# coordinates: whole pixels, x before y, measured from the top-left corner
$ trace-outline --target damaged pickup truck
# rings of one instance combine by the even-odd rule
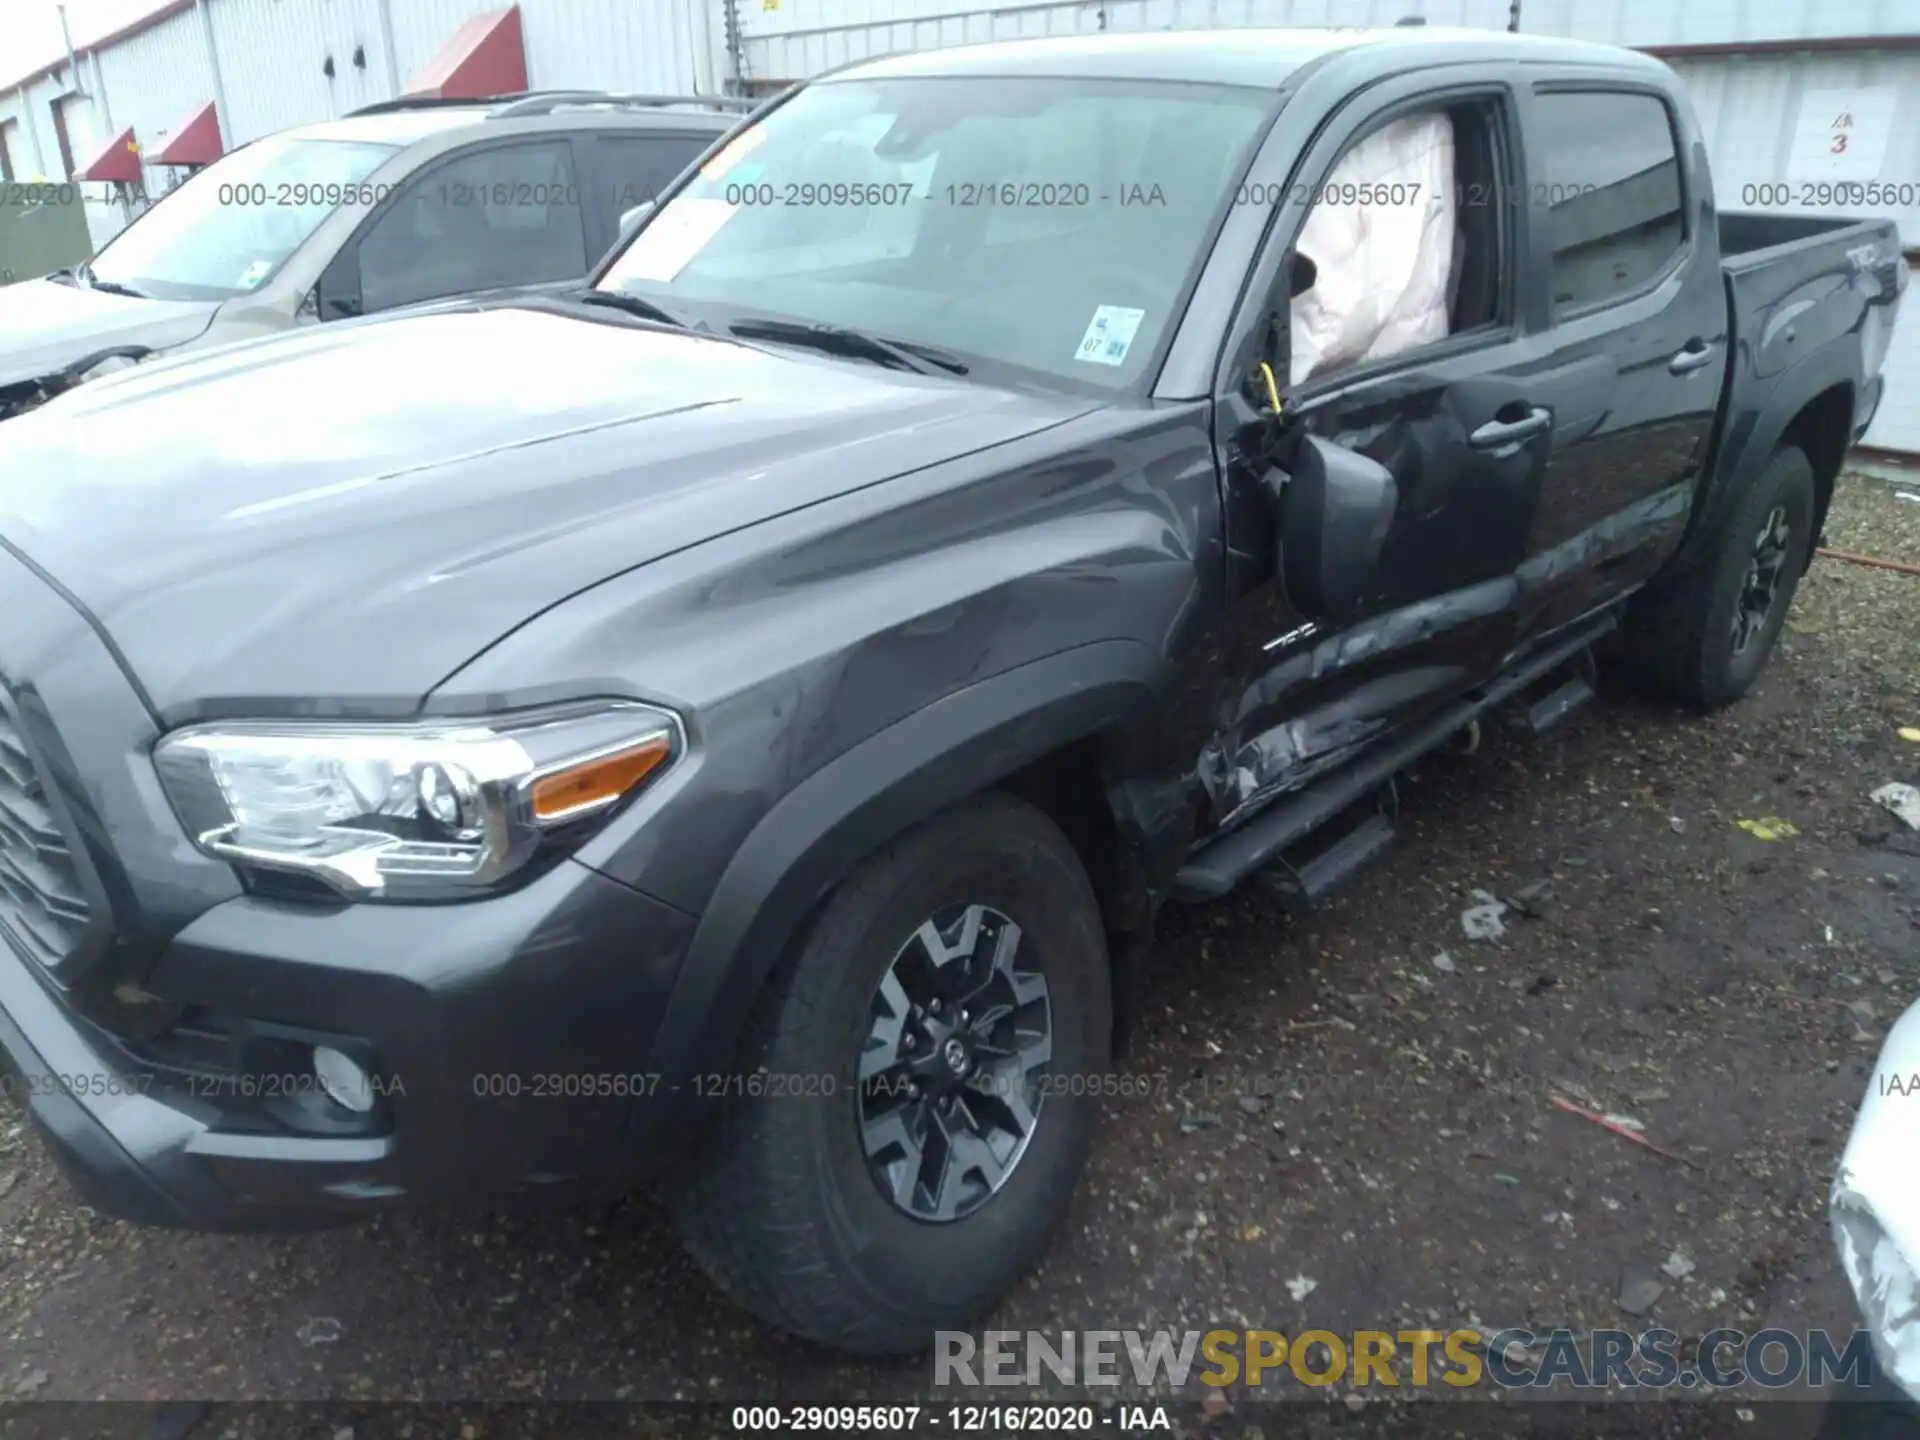
[[[1892,224],[1717,215],[1699,128],[1669,69],[1610,47],[1484,32],[1394,29],[1101,35],[998,44],[866,61],[789,92],[686,175],[584,291],[469,302],[153,363],[85,386],[0,430],[0,1040],[54,1153],[95,1206],[155,1224],[239,1228],[349,1221],[383,1207],[577,1177],[656,1178],[694,1254],[725,1288],[770,1322],[854,1350],[911,1350],[983,1313],[1038,1257],[1085,1161],[1163,903],[1210,899],[1263,872],[1310,904],[1391,840],[1395,773],[1499,705],[1544,727],[1586,699],[1592,647],[1615,631],[1636,674],[1682,704],[1724,706],[1755,683],[1811,554],[1843,456],[1871,419],[1905,270]]]

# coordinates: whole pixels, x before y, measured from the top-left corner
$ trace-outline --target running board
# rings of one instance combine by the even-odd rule
[[[1583,676],[1575,676],[1529,706],[1524,715],[1525,726],[1534,736],[1542,735],[1594,699],[1597,691]]]
[[[1295,868],[1283,858],[1276,859],[1270,870],[1272,886],[1299,909],[1316,909],[1341,884],[1385,851],[1390,845],[1397,831],[1386,814],[1374,813],[1319,854]]]
[[[1609,612],[1556,645],[1522,662],[1475,695],[1453,703],[1435,717],[1342,770],[1292,795],[1282,797],[1241,826],[1194,851],[1176,874],[1171,898],[1185,902],[1218,898],[1349,806],[1440,745],[1475,718],[1582,653],[1616,627],[1618,616]]]

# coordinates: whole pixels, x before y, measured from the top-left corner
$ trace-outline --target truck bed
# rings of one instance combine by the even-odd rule
[[[1723,263],[1732,268],[1779,258],[1775,252],[1806,247],[1821,242],[1840,238],[1841,232],[1858,229],[1861,240],[1871,238],[1890,222],[1763,212],[1723,211],[1718,213],[1719,244]]]

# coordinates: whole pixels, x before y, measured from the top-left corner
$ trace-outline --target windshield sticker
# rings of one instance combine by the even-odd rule
[[[678,197],[638,235],[609,278],[616,284],[633,279],[671,281],[741,208],[720,198],[702,197]]]
[[[743,159],[763,142],[765,137],[764,129],[756,126],[733,139],[715,156],[701,167],[701,173],[705,178],[716,181],[722,179]]]
[[[248,265],[239,276],[237,284],[240,289],[252,289],[262,282],[273,267],[272,261],[265,259],[257,259]]]
[[[1075,357],[1078,361],[1115,366],[1122,365],[1145,314],[1143,309],[1103,305],[1098,308],[1079,345]]]

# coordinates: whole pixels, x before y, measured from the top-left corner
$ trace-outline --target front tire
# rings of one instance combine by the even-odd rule
[[[1627,660],[1638,680],[1659,694],[1704,709],[1723,708],[1751,689],[1769,657],[1789,609],[1813,541],[1815,486],[1812,465],[1801,449],[1787,445],[1777,451],[1737,503],[1710,551],[1688,572],[1656,582],[1630,604],[1624,630]]]
[[[866,862],[837,888],[755,1009],[735,1072],[752,1082],[718,1108],[696,1175],[668,1201],[689,1252],[724,1290],[766,1322],[841,1349],[906,1354],[929,1347],[937,1330],[965,1327],[993,1304],[1037,1259],[1073,1193],[1096,1127],[1100,1077],[1110,1061],[1111,977],[1096,898],[1075,852],[1055,825],[1030,804],[995,794],[918,826]]]

